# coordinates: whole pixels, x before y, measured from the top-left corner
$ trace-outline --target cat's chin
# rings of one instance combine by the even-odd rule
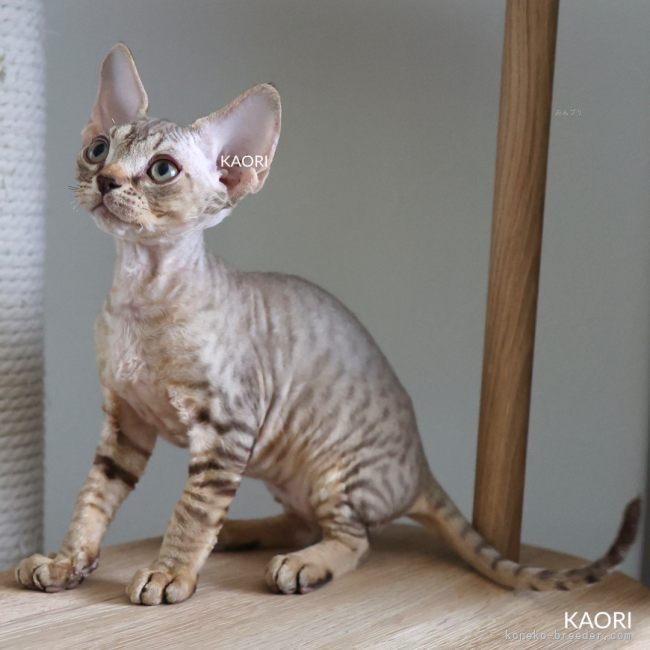
[[[126,232],[130,225],[130,224],[111,212],[103,203],[92,209],[91,213],[95,219],[96,224],[103,230],[111,234],[122,235]]]

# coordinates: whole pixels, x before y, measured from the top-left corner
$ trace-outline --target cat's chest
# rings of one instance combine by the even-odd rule
[[[110,388],[122,396],[126,397],[123,393],[132,391],[146,393],[158,388],[155,367],[161,363],[163,350],[160,344],[150,338],[150,333],[138,323],[128,318],[109,318],[102,343],[104,350],[102,377]]]
[[[177,411],[171,404],[169,389],[176,380],[176,376],[186,374],[183,362],[183,355],[179,354],[173,339],[184,338],[178,331],[178,326],[167,326],[155,321],[144,321],[127,312],[103,313],[96,324],[96,341],[101,382],[104,386],[129,403],[145,420],[158,427],[162,434],[176,444],[186,445],[185,427],[180,422]]]

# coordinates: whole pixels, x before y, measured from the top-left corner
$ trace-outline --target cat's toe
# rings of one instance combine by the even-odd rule
[[[96,559],[91,562],[89,557],[85,554],[81,554],[70,559],[57,556],[49,557],[37,554],[22,561],[17,568],[15,574],[17,580],[22,586],[51,593],[74,588],[80,584],[85,578],[97,565]]]
[[[285,594],[306,594],[328,583],[333,577],[332,573],[327,567],[311,562],[305,562],[300,552],[291,554],[276,556],[267,567],[266,578],[267,583],[274,592]]]
[[[309,563],[303,565],[297,574],[296,581],[300,594],[306,594],[319,588],[331,581],[333,577],[332,572],[325,567]]]
[[[47,564],[52,562],[52,559],[39,554],[36,554],[28,558],[22,560],[15,571],[15,575],[16,581],[24,587],[37,590],[43,590],[43,588],[37,578],[35,582],[34,575],[42,567]]]
[[[163,603],[171,604],[181,602],[192,596],[196,589],[196,579],[188,575],[173,572],[167,569],[158,569],[146,568],[136,572],[126,589],[127,595],[133,604],[156,605]]]

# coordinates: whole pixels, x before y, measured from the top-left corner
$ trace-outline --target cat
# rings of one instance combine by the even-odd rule
[[[186,127],[147,116],[148,99],[128,47],[118,43],[103,62],[99,93],[89,122],[82,133],[82,150],[77,160],[77,198],[99,227],[116,238],[117,255],[113,285],[94,326],[105,422],[90,475],[77,500],[71,525],[58,554],[24,559],[16,570],[17,581],[25,587],[51,592],[76,587],[97,565],[102,538],[117,509],[142,476],[158,436],[191,451],[187,484],[169,522],[157,561],[135,573],[126,590],[133,604],[179,603],[194,594],[200,569],[212,550],[295,546],[298,550],[273,557],[265,577],[273,592],[305,594],[355,568],[369,550],[368,530],[405,515],[440,533],[472,567],[499,584],[513,589],[568,590],[599,581],[623,560],[636,535],[641,510],[638,498],[628,505],[619,534],[608,553],[585,568],[559,571],[527,567],[505,558],[478,534],[432,476],[424,455],[411,400],[376,343],[352,313],[327,292],[295,276],[234,270],[205,251],[202,231],[222,221],[246,194],[260,191],[267,177],[280,134],[281,106],[278,92],[271,84],[256,85],[225,108]],[[286,511],[283,515],[257,521],[228,521],[225,516],[244,475],[263,480]]]

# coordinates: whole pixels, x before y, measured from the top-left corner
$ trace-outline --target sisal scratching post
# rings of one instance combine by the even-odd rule
[[[0,0],[0,569],[13,567],[24,557],[42,549],[43,508],[43,281],[45,182],[45,76],[43,6],[41,0]]]
[[[559,0],[507,0],[504,38],[490,260],[474,506],[474,524],[478,531],[507,558],[517,561],[519,553],[537,302],[554,62]]]

